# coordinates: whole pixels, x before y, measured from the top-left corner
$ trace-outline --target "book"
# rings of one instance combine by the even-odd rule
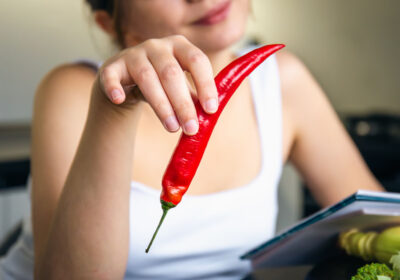
[[[338,252],[338,235],[342,232],[355,228],[363,231],[372,230],[380,230],[389,226],[400,225],[400,193],[392,193],[368,191],[361,190],[334,205],[321,210],[296,224],[282,231],[278,235],[244,254],[241,259],[251,260],[253,268],[305,265],[311,265],[331,256]]]

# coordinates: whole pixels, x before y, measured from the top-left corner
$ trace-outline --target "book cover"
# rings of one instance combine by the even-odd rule
[[[353,228],[357,228],[361,230],[379,230],[386,227],[394,225],[400,225],[400,194],[368,191],[358,191],[358,192],[330,207],[323,209],[311,216],[303,220],[278,234],[278,235],[253,249],[241,257],[243,259],[250,259],[254,268],[284,266],[301,265],[314,264],[337,253],[337,242],[339,233]]]

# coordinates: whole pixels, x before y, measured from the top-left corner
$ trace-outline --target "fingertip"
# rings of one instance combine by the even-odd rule
[[[183,129],[184,133],[189,136],[193,136],[193,135],[197,134],[198,130],[199,130],[199,126],[198,122],[194,119],[191,119],[184,124]]]
[[[209,98],[205,103],[204,108],[207,113],[215,113],[218,109],[218,100],[215,98]]]
[[[173,116],[169,116],[164,122],[164,125],[169,132],[175,132],[179,130],[180,126],[178,122],[178,121],[174,115],[171,115]]]
[[[113,89],[110,94],[110,98],[112,102],[116,104],[120,104],[124,102],[125,98],[125,95],[120,91],[122,90],[117,89]]]

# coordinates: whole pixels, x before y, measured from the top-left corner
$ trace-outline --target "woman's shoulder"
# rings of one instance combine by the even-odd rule
[[[52,69],[43,77],[38,86],[35,95],[35,103],[56,105],[57,104],[67,104],[73,100],[76,102],[82,102],[88,104],[90,98],[91,88],[96,76],[96,72],[89,67],[81,63],[67,63],[56,66]]]
[[[278,65],[282,86],[285,89],[293,87],[297,87],[304,77],[304,76],[309,74],[307,69],[303,62],[296,55],[289,51],[281,51],[276,54],[276,58]]]
[[[301,103],[307,107],[311,104],[313,100],[324,98],[324,93],[312,74],[300,58],[288,51],[283,51],[276,54],[277,64],[278,64],[281,86],[282,97],[285,105],[293,104],[292,108],[301,111],[306,108],[301,108]]]
[[[65,89],[75,89],[92,84],[96,76],[96,72],[91,68],[80,62],[75,63],[70,63],[62,64],[57,66],[52,69],[44,76],[39,85],[38,90],[51,88],[58,89],[56,92]]]
[[[50,131],[54,131],[54,127],[73,122],[76,122],[74,126],[78,127],[85,122],[91,97],[91,91],[96,75],[94,71],[87,67],[78,63],[70,63],[60,65],[55,67],[46,74],[41,81],[36,90],[34,99],[33,122],[33,127],[38,131],[42,131],[47,127],[51,127]]]

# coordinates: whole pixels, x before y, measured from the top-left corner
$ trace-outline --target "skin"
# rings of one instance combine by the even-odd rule
[[[129,186],[132,179],[159,190],[162,175],[179,137],[179,124],[186,134],[195,134],[197,129],[193,98],[198,98],[206,111],[211,113],[215,110],[206,107],[206,101],[217,97],[213,76],[235,56],[228,48],[243,35],[249,4],[248,0],[233,0],[229,15],[223,22],[207,27],[192,24],[222,1],[187,1],[157,0],[147,1],[138,0],[123,2],[125,13],[123,17],[126,49],[105,61],[98,74],[84,66],[73,64],[59,66],[44,77],[36,93],[33,118],[32,171],[33,178],[32,205],[35,254],[35,279],[122,279],[125,271],[129,245]],[[299,170],[319,203],[325,207],[360,189],[383,190],[367,168],[319,86],[302,62],[290,53],[280,52],[277,56],[281,78],[283,119],[283,161],[292,161]],[[246,80],[240,87],[221,116],[188,194],[197,195],[212,193],[241,186],[251,181],[259,172],[261,164],[260,143],[250,87]],[[112,37],[116,36],[112,20],[106,12],[97,11],[94,18],[100,27]],[[139,86],[146,102],[139,101],[127,86],[134,84]],[[246,133],[238,133],[237,127],[246,126]],[[175,127],[166,121],[176,118],[178,123]],[[190,119],[194,125],[188,126]],[[238,145],[247,149],[237,149]]]

